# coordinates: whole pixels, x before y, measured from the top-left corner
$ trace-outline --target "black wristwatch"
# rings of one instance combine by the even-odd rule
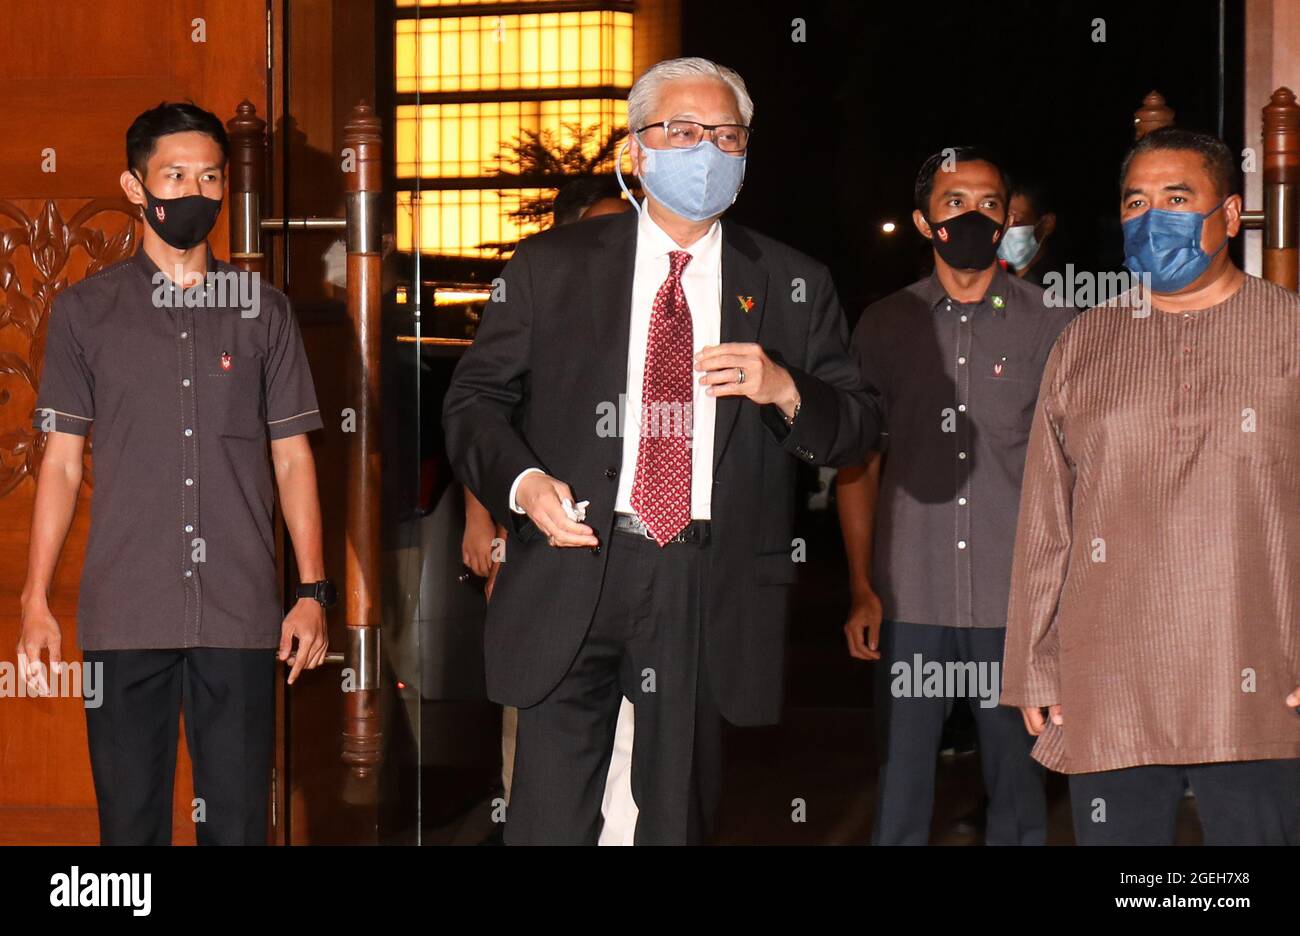
[[[326,579],[316,582],[299,584],[296,594],[296,598],[311,598],[319,602],[323,607],[328,609],[336,603],[337,593],[334,585],[331,580]]]

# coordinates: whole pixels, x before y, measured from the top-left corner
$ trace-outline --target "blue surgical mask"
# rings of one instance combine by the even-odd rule
[[[1034,234],[1034,225],[1016,225],[1005,230],[997,255],[1017,271],[1023,269],[1036,254],[1040,245]]]
[[[746,157],[726,154],[706,138],[691,148],[650,149],[638,138],[644,156],[640,181],[646,192],[674,214],[692,221],[702,221],[720,214],[735,201],[743,180]],[[622,149],[616,162],[616,174],[620,186],[640,212],[643,207],[632,196],[623,180],[620,167],[622,154]]]
[[[1209,212],[1177,211],[1152,208],[1122,224],[1126,267],[1135,275],[1149,274],[1152,292],[1161,293],[1178,292],[1194,281],[1206,270],[1214,256],[1226,246],[1228,238],[1211,254],[1207,254],[1201,247],[1204,220],[1222,206],[1223,199]]]

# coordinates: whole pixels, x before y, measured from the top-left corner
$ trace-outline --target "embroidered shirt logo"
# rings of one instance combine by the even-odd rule
[[[999,377],[1003,376],[1004,369],[1007,358],[1004,356],[993,364],[993,377]]]
[[[751,311],[754,305],[754,301],[752,296],[742,296],[738,295],[737,298],[744,312],[747,313]]]
[[[220,357],[220,362],[221,366],[224,371],[229,371],[232,366],[232,357],[228,352],[222,351]]]

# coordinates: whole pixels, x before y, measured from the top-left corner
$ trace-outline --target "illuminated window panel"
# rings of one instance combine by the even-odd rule
[[[396,89],[399,93],[468,91],[610,86],[626,88],[632,85],[632,14],[608,11],[586,11],[473,17],[443,17],[397,21],[395,40]]]
[[[451,6],[490,5],[501,3],[540,2],[553,2],[553,0],[396,0],[396,8]]]
[[[600,128],[583,143],[583,154],[588,158],[594,157],[601,143],[617,128],[626,127],[627,109],[626,100],[598,99],[419,105],[403,105],[396,108],[396,163],[398,177],[447,178],[487,176],[499,171],[518,172],[519,160],[511,153],[509,159],[498,162],[495,157],[506,154],[501,145],[524,137],[525,131],[549,132],[556,147],[567,150],[578,142],[571,128]]]
[[[417,244],[423,254],[493,259],[508,257],[510,252],[501,254],[495,249],[482,245],[517,241],[541,230],[537,224],[520,225],[509,213],[518,207],[522,197],[554,196],[554,189],[506,189],[502,190],[430,190],[419,193],[418,201],[410,191],[397,193],[397,250],[414,253]]]

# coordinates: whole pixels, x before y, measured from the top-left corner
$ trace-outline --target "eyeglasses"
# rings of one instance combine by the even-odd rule
[[[677,148],[687,148],[698,145],[707,133],[711,142],[721,150],[730,153],[744,152],[747,148],[751,131],[749,127],[735,124],[709,125],[687,120],[668,120],[658,123],[652,123],[638,129],[637,134],[653,129],[660,129],[669,146]]]

